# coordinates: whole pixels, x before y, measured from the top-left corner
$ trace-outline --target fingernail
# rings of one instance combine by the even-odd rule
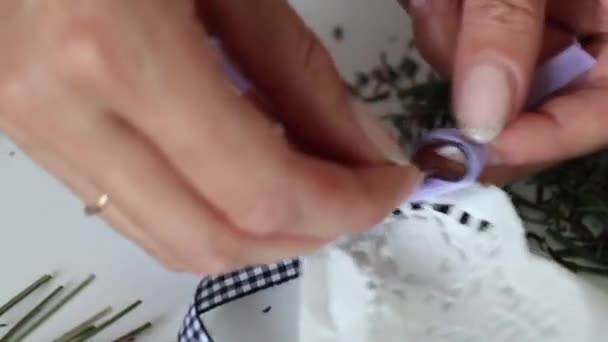
[[[465,158],[464,154],[461,150],[454,146],[446,145],[448,146],[443,146],[436,149],[437,154],[449,160],[460,163],[465,163]]]
[[[413,166],[411,171],[414,171],[412,186],[413,185],[408,193],[401,201],[409,201],[412,197],[416,195],[417,191],[422,187],[426,179],[434,174],[434,170],[423,170],[417,167],[418,166]]]
[[[514,94],[513,83],[509,71],[505,68],[495,64],[481,64],[473,67],[465,76],[456,101],[456,112],[460,128],[463,134],[473,141],[480,143],[488,143],[497,137],[503,129],[513,110]]]
[[[398,144],[398,135],[392,132],[388,125],[383,124],[381,119],[372,114],[366,106],[358,102],[354,102],[354,111],[356,119],[364,133],[375,147],[380,150],[386,159],[398,165],[409,165],[410,163],[403,148]]]
[[[431,0],[410,0],[407,4],[407,8],[410,13],[415,14],[422,14],[428,11],[430,7]]]
[[[416,9],[419,10],[425,10],[429,8],[431,0],[410,0],[411,6]]]

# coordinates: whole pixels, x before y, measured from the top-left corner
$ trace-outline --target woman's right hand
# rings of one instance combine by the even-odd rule
[[[224,272],[244,265],[275,261],[312,251],[337,235],[367,228],[381,219],[416,186],[422,176],[414,167],[387,162],[386,157],[403,160],[400,150],[369,114],[351,101],[327,51],[285,1],[167,0],[55,0],[3,0],[0,4],[0,128],[37,162],[65,183],[87,203],[105,200],[100,216],[169,268],[200,274]],[[254,85],[252,91],[241,95],[224,76],[217,53],[211,48],[209,34],[218,37]]]

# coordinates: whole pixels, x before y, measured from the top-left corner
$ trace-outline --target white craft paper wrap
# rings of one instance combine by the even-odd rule
[[[507,195],[501,189],[476,185],[469,188],[433,199],[433,203],[453,204],[447,214],[423,205],[421,209],[413,210],[409,204],[404,204],[401,215],[394,215],[368,233],[346,238],[303,260],[299,342],[428,342],[535,342],[544,341],[567,342],[599,342],[608,340],[608,328],[603,315],[608,311],[608,296],[554,262],[528,252],[523,225]],[[492,223],[486,229],[477,229],[482,219]],[[469,216],[467,225],[460,222],[464,212]]]

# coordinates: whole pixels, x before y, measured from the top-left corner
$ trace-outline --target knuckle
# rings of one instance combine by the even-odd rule
[[[53,43],[49,50],[51,61],[58,68],[59,75],[71,79],[85,80],[96,79],[107,72],[111,46],[108,38],[113,26],[110,14],[110,8],[102,2],[96,2],[85,6],[77,3],[72,7],[57,15],[52,25],[54,29],[50,36]]]
[[[497,23],[517,29],[528,31],[530,25],[534,24],[539,18],[539,12],[541,7],[538,0],[483,0],[474,2],[475,10],[486,20]]]
[[[28,140],[39,136],[45,134],[44,125],[40,125],[40,117],[37,109],[41,102],[39,90],[32,86],[26,75],[16,72],[11,72],[10,75],[0,76],[0,129],[4,130],[8,133],[20,136],[20,139],[24,139]],[[21,143],[26,143],[22,140]]]
[[[340,75],[333,58],[329,51],[317,36],[311,31],[305,28],[296,39],[299,43],[296,48],[294,53],[295,59],[294,65],[298,68],[299,80],[302,84],[307,86],[311,89],[316,89],[323,90],[309,94],[314,96],[312,102],[322,106],[322,110],[332,111],[338,115],[350,115],[352,108],[352,104],[348,97],[342,84]],[[353,154],[348,147],[339,144],[333,147],[332,151],[327,151],[328,154],[335,154],[346,153],[350,158]],[[302,102],[302,111],[310,105],[311,101]],[[357,152],[353,158],[360,159],[361,155],[365,155],[365,152]],[[315,141],[311,139],[310,143],[314,145],[321,144],[321,141]],[[317,108],[313,110],[320,110]]]
[[[31,100],[31,91],[27,84],[26,78],[19,73],[12,73],[12,72],[6,75],[0,76],[0,117],[10,118],[21,113]]]
[[[107,73],[108,67],[107,51],[98,35],[82,31],[67,34],[58,45],[56,49],[56,65],[58,66],[60,75],[70,80],[85,81],[97,81],[104,77]]]

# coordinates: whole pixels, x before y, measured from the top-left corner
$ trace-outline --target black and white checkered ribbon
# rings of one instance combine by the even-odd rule
[[[202,318],[204,314],[218,307],[265,289],[296,279],[300,273],[300,259],[291,259],[274,264],[264,265],[247,268],[215,277],[206,277],[200,283],[195,295],[195,299],[184,320],[178,335],[178,342],[237,342],[235,341],[214,341],[208,332]],[[466,211],[459,210],[450,204],[430,203],[411,203],[408,209],[415,212],[425,208],[431,208],[435,211],[451,217],[464,226],[484,232],[492,227],[489,221],[477,219]],[[401,210],[396,210],[392,215],[397,216],[404,215]]]
[[[183,325],[178,337],[178,342],[213,342],[212,338],[207,331],[201,317],[205,313],[235,300],[286,282],[298,278],[300,270],[300,262],[297,258],[273,264],[251,267],[215,277],[204,278],[199,285],[195,296],[195,300],[184,320]]]

